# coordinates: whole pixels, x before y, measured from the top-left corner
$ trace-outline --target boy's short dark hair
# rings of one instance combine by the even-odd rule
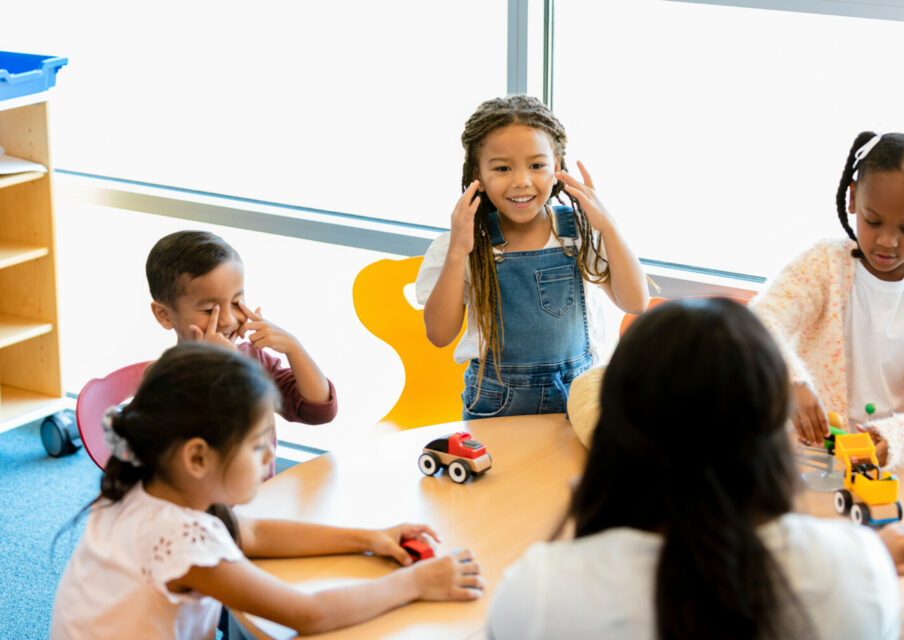
[[[173,307],[184,290],[183,274],[192,279],[205,275],[224,262],[233,261],[241,262],[239,255],[230,245],[217,235],[202,231],[180,231],[168,235],[160,239],[151,250],[146,261],[146,274],[151,295],[154,301]]]

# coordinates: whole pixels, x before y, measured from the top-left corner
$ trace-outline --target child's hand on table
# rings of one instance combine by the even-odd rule
[[[407,550],[400,546],[403,540],[415,539],[430,544],[428,537],[437,542],[442,541],[433,529],[425,525],[401,524],[385,529],[372,531],[372,540],[370,544],[370,550],[376,555],[392,557],[405,566],[412,564],[413,560]]]
[[[232,341],[217,330],[219,317],[220,305],[214,305],[212,309],[206,330],[202,331],[197,325],[190,325],[190,329],[192,333],[192,339],[197,342],[202,342],[228,348],[235,350],[235,346]],[[236,335],[243,335],[245,322],[236,330]]]
[[[880,466],[884,466],[887,462],[888,450],[888,443],[886,439],[879,434],[875,427],[856,424],[856,431],[863,433],[868,433],[876,449],[876,456]],[[902,542],[902,549],[904,549],[904,542]]]
[[[426,600],[473,600],[480,597],[485,586],[484,578],[480,574],[481,568],[468,550],[461,550],[448,555],[420,561],[406,570],[413,574],[419,599]]]
[[[283,354],[287,354],[291,351],[300,347],[298,341],[289,333],[261,316],[261,307],[252,312],[243,302],[239,300],[239,306],[247,319],[240,329],[240,334],[242,338],[248,337],[253,346],[259,350],[266,347]]]
[[[799,436],[809,444],[819,446],[823,443],[823,439],[829,435],[827,414],[819,398],[807,383],[796,383],[791,385],[794,404],[791,417],[794,426]]]

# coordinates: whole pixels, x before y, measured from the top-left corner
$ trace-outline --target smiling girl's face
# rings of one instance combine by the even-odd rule
[[[485,139],[479,155],[479,167],[480,191],[484,192],[496,209],[512,223],[518,225],[530,223],[542,212],[551,195],[555,180],[555,173],[561,164],[554,154],[552,142],[548,134],[540,129],[520,124],[512,124],[492,131]]]
[[[904,171],[869,172],[852,187],[850,195],[849,212],[856,215],[856,234],[864,258],[863,262],[867,269],[880,280],[897,281],[904,279]]]

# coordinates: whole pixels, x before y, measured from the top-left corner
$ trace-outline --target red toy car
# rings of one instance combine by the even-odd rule
[[[402,541],[401,545],[411,556],[415,562],[421,560],[431,558],[435,555],[432,547],[428,544],[416,539],[410,539]]]
[[[432,441],[424,447],[423,451],[418,460],[419,468],[425,475],[432,476],[442,467],[446,467],[449,476],[455,483],[464,483],[473,475],[483,475],[492,465],[492,461],[484,445],[472,438],[470,433],[464,432],[458,432]]]

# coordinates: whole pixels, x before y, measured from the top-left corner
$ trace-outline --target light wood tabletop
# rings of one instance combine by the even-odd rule
[[[482,567],[487,587],[482,598],[473,602],[412,603],[363,624],[317,636],[323,638],[463,639],[483,637],[487,608],[504,569],[515,561],[533,542],[549,539],[562,519],[570,496],[569,483],[581,474],[587,453],[563,414],[522,416],[452,423],[414,429],[345,444],[337,450],[292,467],[262,485],[254,501],[237,509],[243,515],[261,518],[284,518],[340,526],[379,528],[405,522],[424,523],[433,527],[443,539],[437,553],[444,553],[468,547]],[[307,592],[385,575],[399,567],[393,560],[359,554],[304,558],[256,560],[256,565]],[[453,483],[444,470],[431,478],[423,475],[416,464],[423,447],[433,439],[458,431],[467,431],[486,446],[494,464],[486,474],[461,485]],[[234,616],[258,639],[293,637],[285,628],[238,612]]]

